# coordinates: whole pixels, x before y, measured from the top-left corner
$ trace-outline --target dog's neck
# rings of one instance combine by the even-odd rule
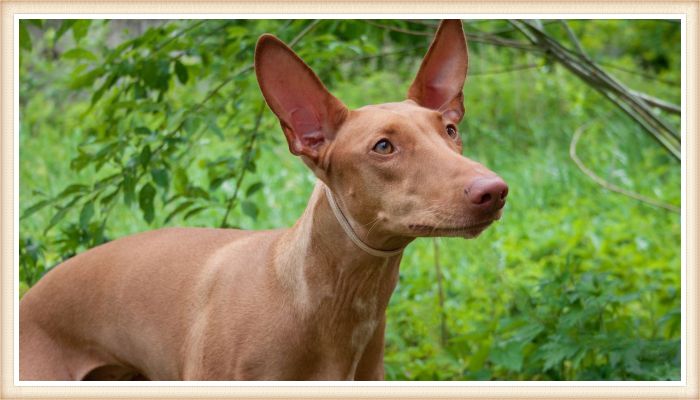
[[[337,373],[352,380],[367,346],[376,346],[375,351],[382,351],[386,308],[398,280],[399,264],[403,253],[388,257],[377,257],[363,251],[347,236],[330,207],[323,185],[319,183],[312,194],[307,208],[297,223],[282,236],[275,252],[275,275],[286,294],[280,294],[288,299],[285,303],[291,306],[290,312],[306,326],[313,330],[317,348],[331,361],[326,368],[337,369]]]
[[[287,231],[280,242],[276,254],[276,273],[280,281],[291,290],[298,308],[309,311],[330,307],[329,312],[340,315],[350,310],[366,312],[378,315],[383,314],[398,277],[398,268],[402,254],[386,257],[379,257],[369,254],[357,247],[343,229],[332,210],[325,192],[323,183],[319,182],[312,193],[306,210],[294,226]],[[350,217],[351,226],[361,238],[367,237],[365,228]],[[395,240],[389,240],[367,243],[373,247],[397,245]],[[355,304],[343,304],[342,296],[354,300]],[[403,246],[411,240],[403,239]]]

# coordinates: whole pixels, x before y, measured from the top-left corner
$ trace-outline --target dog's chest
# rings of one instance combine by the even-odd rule
[[[351,346],[354,352],[362,352],[366,346],[374,332],[378,324],[377,307],[377,294],[363,298],[359,297],[353,300],[352,309],[356,315],[357,321],[352,328],[351,333]]]

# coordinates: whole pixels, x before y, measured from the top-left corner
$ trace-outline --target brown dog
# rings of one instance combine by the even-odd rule
[[[408,100],[350,110],[328,92],[312,70],[276,37],[262,35],[255,51],[255,70],[266,101],[280,121],[292,153],[299,155],[319,179],[306,210],[293,228],[265,231],[183,228],[171,228],[142,233],[104,244],[73,258],[52,270],[20,301],[20,380],[142,379],[161,380],[359,380],[382,379],[385,311],[396,282],[403,248],[418,236],[475,236],[500,217],[508,186],[486,167],[461,156],[461,140],[456,127],[464,115],[462,90],[467,71],[467,49],[461,21],[443,21],[408,93]]]

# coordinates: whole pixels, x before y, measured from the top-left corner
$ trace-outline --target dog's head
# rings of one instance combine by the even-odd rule
[[[465,37],[460,20],[445,20],[440,25],[405,101],[367,106],[351,111],[327,90],[311,69],[289,48],[274,36],[264,35],[259,39],[255,54],[255,69],[260,87],[269,106],[278,117],[292,153],[298,155],[335,194],[345,211],[360,225],[373,225],[372,235],[408,237],[429,236],[451,236],[474,237],[501,216],[508,189],[504,181],[484,166],[461,155],[462,143],[457,128],[464,115],[462,90],[468,69],[468,57]]]

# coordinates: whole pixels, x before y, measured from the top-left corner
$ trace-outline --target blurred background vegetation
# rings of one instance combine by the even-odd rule
[[[503,220],[476,239],[418,239],[404,254],[399,284],[387,312],[386,379],[406,380],[680,380],[680,160],[680,22],[664,20],[542,20],[538,21],[464,20],[469,39],[470,71],[464,93],[467,115],[460,128],[466,156],[482,162],[509,182],[510,194]],[[315,179],[289,151],[276,119],[264,105],[252,70],[253,48],[258,35],[270,31],[292,45],[335,94],[351,107],[402,100],[433,35],[437,21],[341,20],[24,20],[20,21],[20,295],[57,264],[76,253],[118,237],[163,226],[217,226],[262,229],[292,225],[304,209]]]

